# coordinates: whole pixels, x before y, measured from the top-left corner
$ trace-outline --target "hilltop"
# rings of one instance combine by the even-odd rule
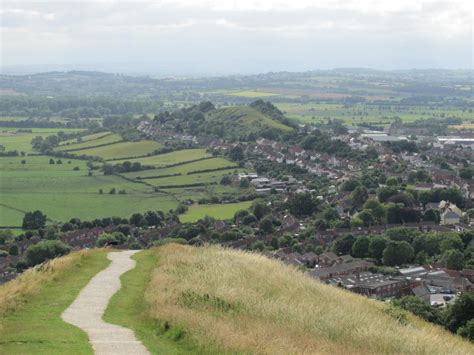
[[[173,244],[137,253],[133,258],[137,261],[137,267],[122,276],[122,288],[111,300],[104,316],[104,321],[130,328],[152,353],[166,352],[171,353],[220,352],[288,354],[293,353],[346,353],[464,354],[473,353],[473,346],[466,341],[400,310],[346,291],[314,281],[298,270],[257,254],[229,250],[215,246],[198,248]],[[53,353],[55,348],[68,349],[59,343],[73,342],[76,350],[89,354],[85,337],[68,327],[63,327],[59,314],[92,276],[107,265],[104,252],[77,252],[53,262],[52,267],[39,268],[0,288],[0,297],[9,304],[3,311],[2,339],[7,339],[7,343],[0,342],[0,348],[21,350],[29,349],[33,341],[41,343],[41,350]],[[16,326],[27,319],[32,319],[38,329],[45,330],[34,334],[31,329]],[[40,315],[52,307],[54,319],[44,320]],[[33,287],[26,287],[25,281],[42,280]],[[14,293],[22,300],[11,307]],[[58,265],[64,265],[68,271],[55,271]],[[54,336],[55,329],[61,329],[61,339]],[[79,285],[75,285],[74,279],[82,274]],[[88,259],[96,261],[93,265],[88,263]],[[47,338],[46,342],[40,340],[43,335]],[[61,292],[63,283],[67,292]],[[25,342],[18,346],[20,338]]]

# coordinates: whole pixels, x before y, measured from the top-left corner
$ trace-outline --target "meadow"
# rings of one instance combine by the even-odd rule
[[[101,139],[112,134],[111,132],[107,131],[103,132],[100,132],[87,135],[77,138],[64,141],[59,144],[61,146],[74,144],[78,144],[78,143]]]
[[[297,269],[261,255],[211,246],[197,248],[183,245],[169,244],[157,249],[158,267],[153,269],[151,279],[145,292],[145,316],[149,319],[148,327],[152,326],[155,319],[155,332],[161,332],[163,322],[175,333],[179,330],[180,338],[191,342],[204,349],[219,349],[219,353],[310,354],[473,354],[473,345],[437,326],[425,322],[407,313],[403,313],[403,323],[388,305],[314,280]]]
[[[223,220],[233,219],[235,212],[248,209],[252,203],[251,201],[244,201],[244,202],[224,204],[197,205],[191,206],[186,213],[179,216],[181,223],[193,223],[207,216]]]

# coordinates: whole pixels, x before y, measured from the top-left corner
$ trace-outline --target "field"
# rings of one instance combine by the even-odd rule
[[[75,129],[48,129],[34,128],[28,129],[33,132],[18,132],[16,128],[15,129],[0,127],[0,144],[4,146],[6,151],[16,150],[19,152],[32,153],[33,151],[31,144],[31,140],[37,136],[41,136],[45,137],[49,135],[55,134],[61,131],[66,132],[76,132],[81,130]]]
[[[104,146],[92,148],[88,148],[70,152],[76,155],[81,155],[96,156],[102,158],[106,160],[113,159],[122,159],[124,158],[141,156],[152,153],[153,151],[158,149],[162,147],[162,144],[154,141],[140,141],[136,142],[125,142],[115,143]]]
[[[0,194],[2,198],[0,202],[0,227],[21,227],[24,213],[38,209],[47,215],[49,222],[63,222],[75,217],[85,220],[112,216],[127,217],[136,212],[144,212],[148,210],[160,210],[166,212],[177,207],[178,202],[191,199],[196,200],[218,195],[238,195],[238,188],[218,184],[223,176],[236,172],[236,164],[223,158],[213,157],[203,149],[189,149],[164,154],[128,160],[159,167],[155,169],[123,174],[124,177],[112,175],[104,176],[99,169],[102,163],[98,162],[94,163],[96,168],[90,174],[85,160],[52,157],[48,156],[0,157]],[[95,148],[85,148],[70,153],[96,155],[108,159],[113,159],[113,164],[123,162],[117,158],[134,155],[139,156],[161,147],[159,143],[152,141],[115,143]],[[75,146],[95,145],[97,141],[120,136],[103,132],[84,137],[81,143],[73,143],[65,147],[71,148]],[[32,153],[30,144],[31,136],[12,134],[9,145]],[[156,192],[153,187],[169,187],[160,192]],[[157,176],[180,174],[179,176],[156,178]],[[46,130],[32,134],[50,134]],[[217,169],[217,171],[194,173],[199,171]],[[198,183],[200,186],[184,187]],[[179,164],[172,167],[165,167],[174,164]],[[139,175],[146,179],[138,179]],[[115,194],[110,193],[115,188]]]
[[[158,167],[164,167],[170,165],[191,161],[208,157],[212,156],[208,153],[207,153],[205,149],[186,149],[163,154],[140,158],[134,159],[125,159],[133,163],[135,162],[139,162],[143,165],[148,165]],[[114,163],[121,163],[126,160],[119,160]]]
[[[50,262],[47,268],[28,270],[18,279],[3,285],[0,289],[0,353],[5,354],[93,354],[92,348],[89,343],[86,334],[75,327],[62,321],[60,315],[78,295],[80,291],[95,274],[106,267],[110,262],[102,250],[76,252],[65,257]]]
[[[457,117],[463,119],[469,119],[473,115],[468,110],[450,109],[416,106],[404,106],[394,103],[393,105],[380,107],[378,105],[364,104],[347,105],[326,103],[316,104],[277,103],[276,106],[285,113],[287,117],[306,123],[313,123],[324,122],[328,118],[341,120],[350,125],[355,125],[359,123],[365,123],[384,126],[394,121],[394,117],[398,117],[405,122],[411,122],[416,120],[423,119],[446,117]]]
[[[104,131],[106,132],[100,132],[91,134],[84,136],[81,137],[79,141],[79,138],[64,141],[60,143],[60,146],[75,144],[89,141],[102,139],[103,137],[111,135],[112,133],[108,131]]]
[[[149,210],[161,210],[166,211],[177,206],[177,200],[172,196],[153,192],[152,188],[143,184],[128,181],[116,176],[105,176],[98,172],[92,176],[88,176],[85,161],[64,159],[62,164],[49,164],[49,157],[41,156],[23,157],[0,157],[1,182],[0,187],[2,210],[0,217],[0,226],[20,226],[24,212],[40,209],[53,221],[64,221],[76,216],[82,219],[90,219],[115,215],[128,218],[132,213]],[[112,188],[116,188],[116,194],[108,194]],[[118,194],[118,190],[125,190],[126,194]],[[26,160],[26,164],[19,163],[22,159]],[[101,188],[104,194],[98,193]],[[72,170],[77,166],[80,170]]]
[[[74,143],[60,145],[53,150],[58,151],[75,151],[77,150],[91,148],[96,146],[109,144],[119,142],[123,139],[120,135],[108,133],[108,134],[101,133],[99,134],[94,134],[89,136],[85,136],[82,142],[78,142]],[[71,141],[65,141],[68,142],[73,142]]]
[[[249,208],[252,202],[250,201],[246,201],[238,203],[207,205],[194,205],[190,207],[188,211],[184,214],[179,216],[181,223],[192,223],[197,221],[207,216],[219,219],[225,220],[233,218],[235,213],[240,210],[244,210]]]
[[[279,95],[274,93],[261,91],[255,90],[241,90],[243,91],[238,91],[226,92],[225,95],[234,96],[246,97],[251,98],[272,97],[271,96]]]
[[[162,322],[166,321],[169,329],[180,330],[181,338],[192,342],[204,349],[219,349],[218,353],[316,354],[473,354],[474,348],[472,344],[416,317],[406,314],[406,325],[399,321],[396,315],[388,311],[389,305],[315,281],[296,269],[260,255],[210,246],[197,248],[181,245],[171,244],[157,249],[158,267],[153,270],[151,280],[145,294],[145,314],[150,320],[147,327],[153,326],[152,320],[156,320],[155,331],[160,332]]]

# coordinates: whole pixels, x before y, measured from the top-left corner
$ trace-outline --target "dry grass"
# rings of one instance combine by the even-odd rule
[[[86,257],[94,253],[99,253],[103,250],[98,249],[94,250],[84,250],[72,253],[60,258],[54,259],[43,264],[37,266],[26,271],[16,279],[5,284],[0,287],[0,318],[12,312],[20,309],[35,295],[41,290],[43,286],[56,279],[64,273],[79,265]]]
[[[301,354],[305,353],[340,354],[474,354],[474,347],[469,343],[415,317],[407,315],[407,322],[401,322],[387,312],[387,307],[382,303],[316,282],[295,269],[258,255],[212,247],[195,248],[181,245],[167,245],[158,249],[159,266],[154,272],[145,296],[149,306],[150,315],[158,320],[170,322],[172,326],[181,326],[189,337],[204,348],[221,349],[225,352],[244,352],[268,354]]]

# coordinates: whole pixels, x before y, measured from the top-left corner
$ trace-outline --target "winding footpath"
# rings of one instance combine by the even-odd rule
[[[82,290],[75,300],[62,314],[62,319],[66,322],[76,326],[83,330],[87,335],[95,353],[99,355],[106,354],[119,354],[135,355],[150,354],[141,342],[137,340],[132,330],[105,322],[102,318],[110,299],[121,288],[120,277],[122,274],[135,267],[136,262],[130,257],[138,251],[109,252],[107,256],[112,262],[108,267],[93,277],[90,281]]]

